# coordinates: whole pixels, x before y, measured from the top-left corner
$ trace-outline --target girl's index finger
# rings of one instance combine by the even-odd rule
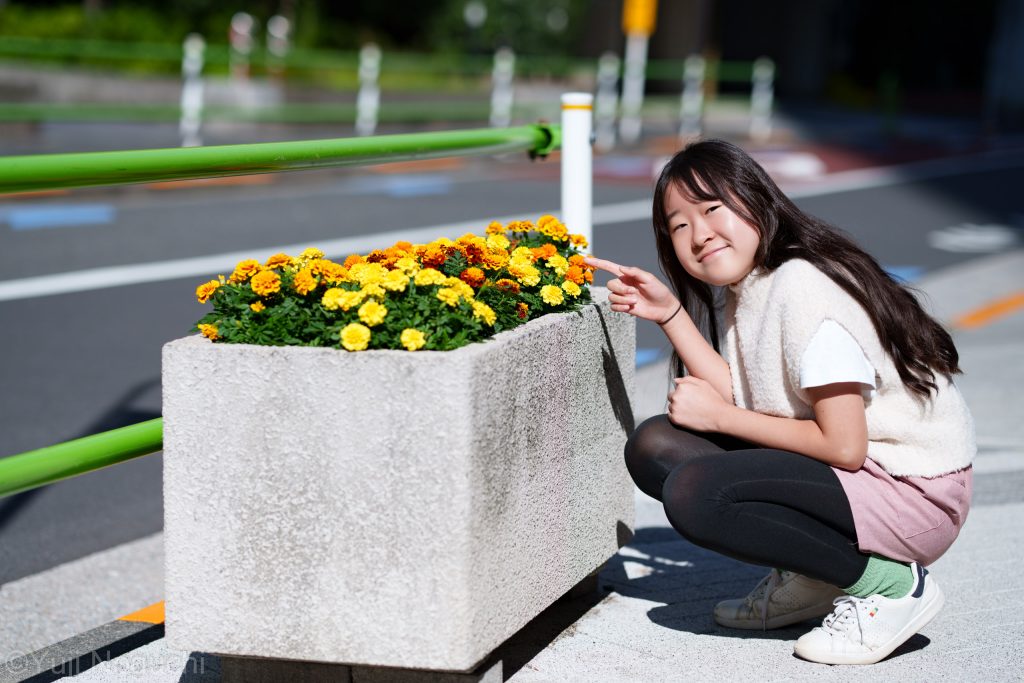
[[[584,262],[592,266],[610,273],[617,276],[623,275],[622,267],[619,265],[613,262],[591,256],[584,257]]]

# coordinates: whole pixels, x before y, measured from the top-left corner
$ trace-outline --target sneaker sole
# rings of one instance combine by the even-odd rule
[[[763,627],[760,618],[754,619],[730,619],[713,614],[713,618],[716,623],[725,627],[744,630],[771,630],[788,626],[815,618],[820,618],[830,613],[834,606],[832,601],[775,617],[769,618]]]
[[[794,651],[797,656],[809,661],[826,664],[838,664],[861,665],[874,664],[884,659],[928,624],[944,606],[944,595],[937,584],[933,584],[935,589],[932,598],[924,607],[921,612],[896,635],[884,645],[870,652],[853,654],[831,653],[820,653],[802,652],[799,643],[794,647]]]

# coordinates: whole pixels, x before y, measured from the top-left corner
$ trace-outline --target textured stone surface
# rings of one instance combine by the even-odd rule
[[[449,352],[347,351],[213,344],[196,336],[171,342],[163,350],[167,639],[172,648],[236,655],[468,672],[498,645],[610,557],[630,538],[633,525],[633,487],[621,459],[622,446],[633,427],[634,320],[609,310],[606,290],[594,289],[596,303],[575,314],[547,315],[486,342]]]

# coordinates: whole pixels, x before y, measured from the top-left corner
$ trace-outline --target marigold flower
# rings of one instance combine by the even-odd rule
[[[387,274],[380,284],[380,286],[389,291],[401,292],[405,290],[408,284],[410,278],[401,270],[392,270]]]
[[[484,255],[484,265],[491,270],[499,270],[505,267],[509,262],[509,253],[504,249],[490,249],[488,253]]]
[[[533,252],[529,247],[518,247],[512,251],[509,260],[518,261],[528,260],[531,264],[535,259]]]
[[[590,270],[588,270],[584,272],[584,278],[587,284],[588,283],[592,283],[593,281],[593,272]]]
[[[492,234],[486,239],[486,244],[491,250],[502,249],[507,249],[510,245],[510,243],[506,236],[502,233]]]
[[[314,247],[310,247],[301,252],[300,257],[302,259],[311,260],[322,259],[324,256],[324,252]]]
[[[292,257],[284,253],[278,253],[273,255],[266,261],[265,266],[266,268],[271,269],[285,265],[289,265],[292,261]]]
[[[351,269],[353,265],[358,263],[362,263],[364,260],[362,256],[357,254],[350,254],[345,260],[342,265],[347,269]]]
[[[496,313],[486,304],[475,300],[472,305],[474,317],[482,321],[489,326],[493,326],[496,321]]]
[[[584,257],[579,254],[572,254],[568,260],[571,265],[580,267],[581,269],[587,267],[584,261]]]
[[[533,255],[535,260],[544,259],[548,259],[558,254],[557,249],[552,243],[547,243],[539,247],[531,249]]]
[[[383,250],[372,250],[365,258],[365,261],[369,263],[380,263],[388,259],[387,253]]]
[[[436,245],[430,245],[422,255],[422,260],[424,267],[440,269],[446,261],[449,253],[445,247]]]
[[[520,293],[520,285],[515,281],[505,278],[497,280],[496,286],[499,290],[516,294]]]
[[[372,327],[381,324],[384,320],[388,312],[386,307],[374,300],[370,300],[363,304],[358,310],[359,317],[367,326]]]
[[[281,278],[277,273],[271,270],[265,270],[254,275],[250,281],[250,285],[253,291],[262,296],[268,296],[280,291]]]
[[[349,281],[350,277],[349,271],[345,267],[331,261],[325,260],[314,261],[313,272],[322,276],[324,282],[331,284],[336,284]]]
[[[486,279],[484,272],[478,268],[474,267],[465,269],[459,276],[459,279],[472,287],[480,287]]]
[[[574,298],[578,297],[582,291],[578,284],[569,280],[567,280],[562,283],[561,287],[563,290]]]
[[[197,327],[203,336],[211,340],[216,340],[218,337],[218,326],[211,324],[199,324]]]
[[[316,289],[318,283],[312,272],[309,268],[303,268],[294,277],[292,285],[296,292],[302,295],[306,295]]]
[[[386,267],[379,263],[364,262],[352,266],[349,270],[349,276],[357,281],[363,286],[380,283],[389,272]]]
[[[363,325],[358,323],[351,323],[341,330],[340,335],[342,346],[349,351],[360,351],[367,348],[371,337],[371,333],[370,329]]]
[[[518,302],[516,308],[516,314],[518,318],[522,319],[526,319],[528,315],[529,310],[529,306],[523,302]]]
[[[534,230],[534,226],[532,222],[528,221],[514,221],[509,223],[505,230],[508,232],[529,232]]]
[[[437,290],[437,298],[444,303],[452,307],[457,306],[461,297],[459,292],[455,289],[450,287],[443,287]]]
[[[584,274],[584,270],[578,266],[572,265],[565,271],[565,279],[578,285],[582,285],[585,281]]]
[[[341,307],[342,298],[346,291],[340,288],[333,287],[335,288],[329,288],[324,294],[321,300],[321,305],[328,310],[336,310]]]
[[[221,285],[220,280],[211,280],[197,287],[196,292],[196,296],[199,303],[204,304],[209,300]]]
[[[450,277],[445,280],[444,284],[458,292],[460,296],[468,300],[473,298],[475,295],[473,288],[458,278]]]
[[[382,298],[386,296],[386,291],[380,283],[375,282],[365,286],[361,289],[361,293],[367,298]]]
[[[414,279],[414,283],[418,286],[435,285],[444,283],[447,278],[442,272],[432,268],[424,268],[415,274]]]
[[[565,275],[569,266],[568,261],[560,255],[556,254],[546,259],[546,264],[555,271],[556,274],[560,277]]]
[[[487,256],[489,249],[484,241],[480,240],[466,245],[462,250],[466,256],[467,260],[470,264],[479,264],[484,262]]]
[[[408,253],[411,253],[413,249],[413,244],[407,241],[398,241],[394,244],[394,248],[401,250]]]
[[[564,299],[562,291],[559,287],[552,285],[544,285],[540,291],[541,297],[544,302],[550,305],[555,306],[563,303]]]
[[[262,302],[258,301],[250,304],[250,309],[254,312],[258,313],[263,311],[266,307]]]
[[[420,269],[419,263],[414,259],[410,257],[404,257],[397,260],[395,264],[396,268],[408,276],[414,276]]]
[[[575,246],[586,249],[589,245],[588,241],[584,235],[578,234],[570,234],[569,237],[570,242]]]
[[[242,261],[237,264],[233,272],[229,278],[229,282],[236,284],[246,282],[253,275],[261,270],[261,265],[256,259],[248,259]]]
[[[526,265],[515,263],[510,263],[509,267],[509,271],[520,283],[529,287],[537,285],[540,280],[540,274],[537,268],[531,265]]]
[[[400,342],[408,351],[415,351],[421,348],[425,345],[426,341],[425,335],[420,331],[414,328],[405,328],[400,335]]]
[[[492,221],[486,228],[486,234],[491,235],[500,235],[504,233],[504,228],[500,222],[496,221]]]

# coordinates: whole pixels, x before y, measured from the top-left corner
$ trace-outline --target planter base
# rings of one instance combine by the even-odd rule
[[[221,683],[277,683],[284,680],[293,683],[501,683],[503,679],[502,661],[486,663],[476,671],[468,673],[445,672],[375,667],[349,666],[345,665],[235,657],[221,657]]]

